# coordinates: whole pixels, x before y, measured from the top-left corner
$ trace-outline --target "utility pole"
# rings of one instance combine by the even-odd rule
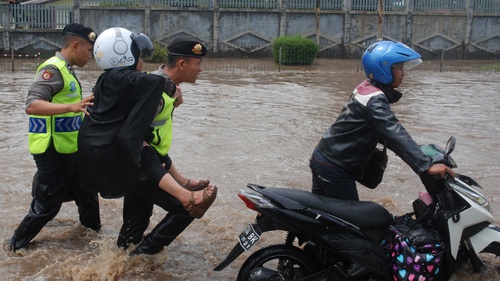
[[[383,0],[379,0],[379,10],[378,8],[379,15],[378,22],[377,37],[377,41],[379,41],[383,40],[383,33],[382,29],[383,25],[383,20],[384,6],[384,2]]]
[[[316,40],[318,45],[320,45],[320,27],[319,29],[320,23],[320,0],[316,0]]]

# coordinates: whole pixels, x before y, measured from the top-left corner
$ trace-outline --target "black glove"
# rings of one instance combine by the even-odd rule
[[[154,137],[154,133],[153,132],[154,128],[152,126],[150,130],[150,131],[146,133],[146,135],[144,137],[144,141],[149,144],[153,141]]]
[[[176,90],[176,85],[172,80],[168,79],[167,80],[165,84],[164,91],[169,97],[171,97],[175,94]]]

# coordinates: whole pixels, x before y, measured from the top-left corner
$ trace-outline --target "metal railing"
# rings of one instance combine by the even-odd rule
[[[417,11],[465,11],[466,9],[467,0],[443,0],[437,1],[419,0],[415,0],[414,3],[414,10]]]
[[[266,9],[274,9],[281,8],[282,2],[289,9],[315,9],[317,4],[315,0],[217,0],[151,0],[151,5],[167,6],[174,7],[208,7],[213,8],[215,3],[222,8],[243,8]],[[413,0],[413,11],[465,11],[467,8],[467,0]],[[81,6],[144,6],[146,1],[134,0],[80,0]],[[473,9],[478,12],[495,13],[500,11],[500,0],[475,0]],[[351,0],[351,10],[358,10],[375,11],[379,9],[380,0]],[[405,11],[409,4],[409,0],[383,0],[383,6],[385,11]],[[321,10],[342,10],[349,0],[319,0],[319,5]]]
[[[133,7],[135,6],[142,7],[146,5],[145,1],[141,0],[81,0],[80,3],[83,6],[96,6],[107,7],[118,6]],[[182,7],[200,7],[211,6],[213,0],[151,0],[151,5],[153,6]],[[248,0],[244,2],[249,2]]]
[[[140,0],[81,0],[80,3],[85,6],[105,6],[103,7],[110,6],[144,6],[145,2],[146,1]]]
[[[8,22],[11,27],[16,28],[30,28],[53,29],[62,29],[67,24],[73,22],[73,6],[57,6],[35,5],[9,5],[9,13],[10,17]]]
[[[7,27],[5,24],[12,28],[25,28],[62,29],[65,25],[73,22],[73,6],[56,6],[42,5],[22,4],[20,5],[1,5],[2,9],[1,17],[9,17],[8,22],[0,17],[0,27]],[[278,9],[284,3],[287,9],[315,9],[317,4],[316,0],[199,0],[150,0],[152,8],[161,7],[197,7],[213,9],[214,2],[222,8]],[[420,0],[415,0],[412,2],[414,11],[433,12],[446,11],[459,12],[463,12],[467,10],[468,0],[442,0],[438,1]],[[144,7],[146,1],[134,0],[80,0],[81,6],[119,6]],[[474,12],[485,13],[500,13],[500,0],[474,0],[472,8]],[[351,9],[357,11],[378,11],[380,3],[380,0],[350,0]],[[406,11],[409,0],[383,0],[383,6],[385,11]],[[319,8],[322,10],[342,10],[348,1],[342,0],[319,0]]]
[[[317,4],[315,0],[287,0],[286,3],[286,8],[291,9],[315,9]],[[320,0],[319,3],[319,8],[322,10],[342,10],[344,0]]]
[[[211,0],[152,0],[151,2],[153,6],[159,5],[159,6],[180,7],[186,7],[213,8],[213,1]]]
[[[265,9],[276,9],[280,7],[280,1],[278,0],[255,0],[251,1],[245,0],[220,0],[219,3],[219,7],[224,8],[244,8]]]
[[[500,12],[500,0],[475,0],[474,3],[474,11],[479,12],[484,12],[489,13]]]

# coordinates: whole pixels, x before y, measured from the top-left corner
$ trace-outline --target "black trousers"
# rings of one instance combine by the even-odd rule
[[[154,205],[156,205],[168,212],[159,224],[147,235],[148,245],[149,248],[153,247],[157,249],[148,249],[155,253],[161,251],[163,247],[167,246],[181,233],[189,226],[194,219],[190,216],[180,201],[163,190],[156,184],[151,181],[140,181],[132,192],[124,196],[123,217],[123,224],[121,228],[117,243],[119,247],[127,248],[132,243],[137,244],[143,240],[144,234],[149,225]]]
[[[78,207],[79,219],[82,225],[97,231],[101,228],[99,206],[97,193],[86,191],[81,188],[79,163],[77,154],[59,154],[52,145],[42,154],[33,155],[35,161],[38,169],[33,178],[32,193],[32,200],[29,211],[15,231],[11,241],[12,250],[15,251],[27,245],[40,231],[46,224],[56,216],[60,209],[63,202],[74,201]]]

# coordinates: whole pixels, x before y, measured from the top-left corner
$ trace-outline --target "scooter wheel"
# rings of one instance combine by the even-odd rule
[[[275,280],[296,280],[311,275],[317,271],[315,266],[302,250],[296,247],[284,245],[274,245],[263,248],[249,256],[240,269],[237,279],[239,281]]]

